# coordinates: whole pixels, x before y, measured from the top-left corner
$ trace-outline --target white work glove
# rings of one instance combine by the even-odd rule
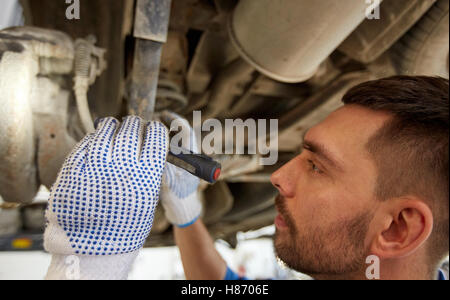
[[[169,163],[167,163],[163,178],[160,197],[167,219],[173,224],[182,228],[190,226],[200,217],[202,209],[202,205],[199,198],[198,191],[200,180],[188,172]],[[163,112],[161,118],[166,124],[170,124],[171,131],[178,131],[182,127],[181,132],[176,135],[181,136],[183,143],[183,148],[190,150],[194,153],[198,154],[198,148],[194,131],[186,120],[174,113],[167,112]],[[173,138],[171,142],[171,147],[172,151],[177,148],[178,138]]]
[[[125,279],[133,261],[149,234],[153,223],[154,211],[158,202],[161,181],[168,150],[168,136],[166,127],[157,121],[147,123],[138,117],[125,117],[122,124],[113,118],[104,118],[99,124],[96,132],[85,137],[75,148],[66,160],[52,188],[46,214],[47,224],[44,237],[44,248],[54,256],[47,277],[49,279],[65,279],[68,261],[72,261],[71,269],[74,261],[67,257],[73,255],[80,267],[80,279]]]

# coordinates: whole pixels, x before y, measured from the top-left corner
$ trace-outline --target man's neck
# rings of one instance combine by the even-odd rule
[[[419,263],[419,261],[412,257],[409,258],[385,260],[380,262],[380,280],[434,280],[437,278],[439,269],[435,268],[435,269],[424,263]],[[347,274],[332,275],[328,274],[314,274],[312,277],[318,280],[369,280],[366,276],[366,269]]]
[[[428,265],[409,259],[404,259],[402,260],[389,260],[382,262],[380,267],[382,280],[436,280],[438,273],[438,269],[432,268]]]

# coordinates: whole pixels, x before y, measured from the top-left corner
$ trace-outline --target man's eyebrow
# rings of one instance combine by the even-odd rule
[[[332,152],[327,149],[324,145],[308,140],[304,138],[303,141],[303,148],[308,151],[313,153],[323,160],[336,169],[340,171],[344,171],[341,165],[332,153]]]

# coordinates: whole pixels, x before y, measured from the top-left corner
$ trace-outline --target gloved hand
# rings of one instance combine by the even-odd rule
[[[52,189],[46,213],[47,225],[44,237],[44,245],[46,250],[54,255],[48,278],[60,277],[66,255],[75,255],[81,258],[81,265],[102,265],[108,269],[93,271],[98,275],[82,274],[84,278],[98,278],[99,272],[110,278],[122,277],[127,274],[109,274],[113,272],[126,273],[151,230],[155,209],[157,205],[160,186],[168,149],[167,129],[159,122],[150,122],[146,124],[140,117],[126,117],[121,125],[115,118],[106,118],[101,121],[95,133],[86,136],[75,148],[66,160]]]
[[[193,224],[201,216],[202,206],[198,193],[199,179],[188,172],[169,163],[167,163],[163,178],[160,197],[161,197],[161,202],[164,207],[167,219],[173,224],[179,227],[183,228]],[[194,132],[187,120],[186,120],[174,113],[167,112],[163,112],[161,116],[164,123],[171,124],[171,130],[176,130],[182,128],[181,132],[178,134],[184,142],[182,147],[195,153],[199,153]],[[178,139],[174,138],[171,142],[171,149],[177,148]]]

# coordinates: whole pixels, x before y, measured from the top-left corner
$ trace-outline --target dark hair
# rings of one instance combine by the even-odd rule
[[[433,213],[434,227],[430,239],[429,250],[431,263],[436,264],[448,255],[449,249],[449,95],[449,81],[444,78],[420,76],[397,76],[363,83],[351,89],[343,98],[343,102],[347,105],[353,104],[360,105],[369,109],[391,113],[394,117],[384,125],[368,142],[367,147],[375,161],[378,169],[377,187],[375,192],[378,199],[384,201],[391,198],[409,195],[419,196],[429,205]]]

